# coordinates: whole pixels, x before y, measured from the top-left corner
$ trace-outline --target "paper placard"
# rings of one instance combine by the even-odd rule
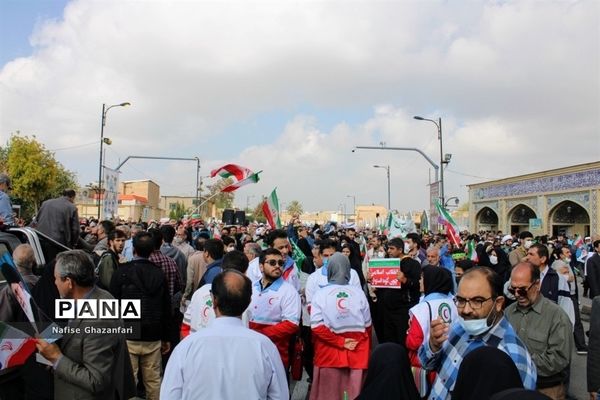
[[[377,288],[393,288],[397,289],[401,288],[401,284],[398,279],[397,275],[400,270],[400,258],[389,258],[387,259],[375,259],[369,260],[369,264],[368,266],[371,279],[371,286]]]

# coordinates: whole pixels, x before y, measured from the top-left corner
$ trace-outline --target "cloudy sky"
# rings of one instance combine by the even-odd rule
[[[593,161],[600,160],[600,2],[596,1],[260,1],[167,1],[3,0],[0,4],[0,142],[5,143],[13,132],[36,136],[84,184],[97,180],[101,106],[131,101],[132,107],[110,109],[104,133],[113,143],[106,151],[106,166],[114,166],[129,155],[201,158],[201,175],[208,175],[211,169],[229,162],[264,171],[260,183],[239,189],[236,199],[237,206],[254,205],[277,185],[280,199],[284,204],[295,199],[311,211],[339,209],[343,202],[350,211],[354,195],[358,204],[386,204],[386,172],[372,165],[391,165],[392,208],[402,210],[428,209],[428,182],[434,171],[419,153],[399,151],[351,151],[354,146],[416,147],[439,164],[439,145],[435,124],[411,118],[416,115],[443,121],[444,152],[453,154],[446,172],[446,195],[467,199],[467,184]],[[195,163],[135,160],[123,165],[121,179],[152,179],[161,186],[161,195],[194,195]]]

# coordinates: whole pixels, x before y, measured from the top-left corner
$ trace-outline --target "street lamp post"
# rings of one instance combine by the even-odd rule
[[[385,166],[375,165],[372,167],[377,168],[381,168],[386,169],[387,173],[387,185],[388,205],[388,211],[392,210],[391,209],[391,204],[390,185],[390,167],[389,165]]]
[[[443,148],[442,125],[441,117],[439,117],[437,123],[434,119],[429,119],[418,116],[412,117],[417,120],[423,121],[427,121],[431,122],[436,125],[438,132],[438,137],[440,145],[440,204],[444,207],[445,202],[444,183],[444,164],[448,162],[444,159]]]
[[[98,220],[100,219],[101,213],[101,207],[102,185],[102,180],[103,158],[103,145],[105,142],[104,133],[104,129],[106,121],[106,116],[109,110],[114,107],[123,107],[131,105],[128,101],[123,103],[117,104],[106,107],[106,104],[103,104],[102,108],[101,127],[100,147],[99,160],[99,168],[98,189],[97,210]],[[110,139],[105,143],[110,144]]]

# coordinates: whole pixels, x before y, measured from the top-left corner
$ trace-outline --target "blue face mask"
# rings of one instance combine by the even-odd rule
[[[327,276],[328,272],[327,267],[329,262],[329,258],[322,257],[323,264],[321,268],[321,271],[322,275]]]

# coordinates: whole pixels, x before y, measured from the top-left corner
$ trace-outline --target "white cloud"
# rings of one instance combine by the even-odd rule
[[[14,131],[35,135],[52,150],[98,142],[101,105],[130,101],[133,107],[110,109],[104,134],[114,141],[107,151],[107,165],[115,165],[129,154],[202,158],[202,175],[221,163],[234,162],[264,171],[261,183],[240,190],[237,203],[244,207],[247,195],[265,195],[276,185],[283,201],[296,199],[312,210],[336,208],[349,195],[357,195],[357,203],[386,203],[385,171],[372,168],[373,163],[391,165],[393,206],[402,209],[426,208],[430,165],[415,152],[369,151],[350,152],[355,145],[417,147],[439,163],[437,134],[434,124],[412,120],[412,115],[443,119],[445,152],[454,154],[446,176],[446,194],[466,198],[466,185],[487,177],[494,178],[596,160],[600,152],[599,2],[590,1],[572,2],[493,2],[452,4],[443,2],[300,2],[90,1],[76,0],[67,5],[62,19],[41,22],[31,36],[33,55],[7,63],[0,72],[0,135],[3,142]],[[135,161],[124,165],[122,179],[152,178],[161,184],[162,193],[194,194],[195,168],[191,162]],[[56,152],[61,162],[78,173],[82,184],[97,179],[97,144]],[[574,151],[565,151],[565,144],[572,144]],[[248,132],[269,132],[252,136]]]

